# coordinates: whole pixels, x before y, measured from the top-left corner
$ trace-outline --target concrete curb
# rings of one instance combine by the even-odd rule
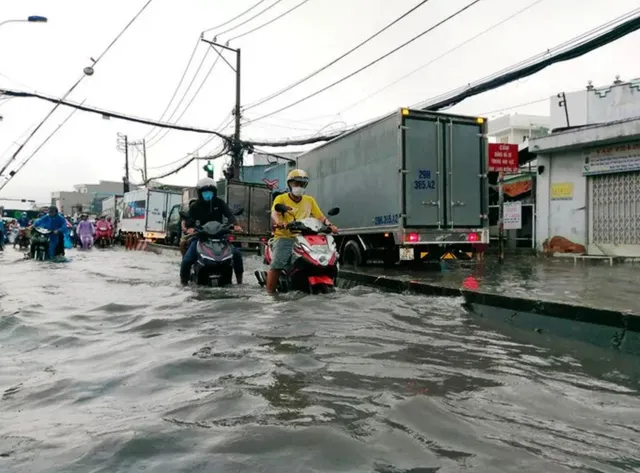
[[[558,302],[537,300],[520,297],[454,288],[432,283],[417,281],[407,281],[399,279],[341,270],[339,278],[359,284],[397,292],[409,292],[429,296],[452,297],[461,297],[465,300],[463,305],[466,310],[478,316],[542,333],[546,332],[591,343],[600,346],[640,355],[640,314]]]

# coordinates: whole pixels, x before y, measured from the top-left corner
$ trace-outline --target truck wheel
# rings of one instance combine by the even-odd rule
[[[342,251],[342,256],[343,264],[347,266],[352,266],[356,267],[361,266],[365,264],[365,259],[362,251],[359,244],[355,240],[351,240],[346,242]]]

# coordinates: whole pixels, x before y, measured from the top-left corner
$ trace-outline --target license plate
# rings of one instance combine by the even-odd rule
[[[410,247],[403,247],[405,248],[400,248],[400,260],[403,261],[409,261],[414,260],[414,248]]]

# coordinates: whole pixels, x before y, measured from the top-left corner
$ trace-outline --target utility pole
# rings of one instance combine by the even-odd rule
[[[146,139],[142,139],[143,153],[143,162],[144,178],[145,183],[148,178],[147,163],[146,144]]]
[[[118,133],[117,149],[125,154],[125,175],[123,178],[123,193],[127,193],[130,189],[129,170],[128,149],[129,147],[128,136],[120,133]]]
[[[143,174],[143,181],[146,181],[148,179],[147,162],[146,143],[146,139],[142,139],[141,141],[134,141],[128,142],[129,147],[130,146],[135,146],[142,145],[143,163],[142,176]]]
[[[238,180],[240,176],[240,170],[243,160],[243,148],[240,140],[241,122],[241,48],[236,49],[215,42],[215,37],[213,41],[208,41],[201,37],[201,41],[209,44],[214,50],[227,64],[236,73],[236,96],[234,112],[235,118],[235,128],[232,146],[232,170],[231,179]],[[216,48],[217,47],[230,51],[236,54],[236,64],[235,69],[228,61]]]

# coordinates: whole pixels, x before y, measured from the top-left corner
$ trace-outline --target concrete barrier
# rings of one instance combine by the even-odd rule
[[[640,314],[587,306],[548,301],[449,287],[435,283],[406,280],[343,270],[338,277],[353,283],[375,287],[396,292],[410,292],[429,296],[452,297],[459,297],[463,299],[462,306],[470,313],[490,320],[508,324],[526,330],[533,330],[539,334],[548,333],[585,342],[602,347],[611,348],[636,355],[640,355]]]

